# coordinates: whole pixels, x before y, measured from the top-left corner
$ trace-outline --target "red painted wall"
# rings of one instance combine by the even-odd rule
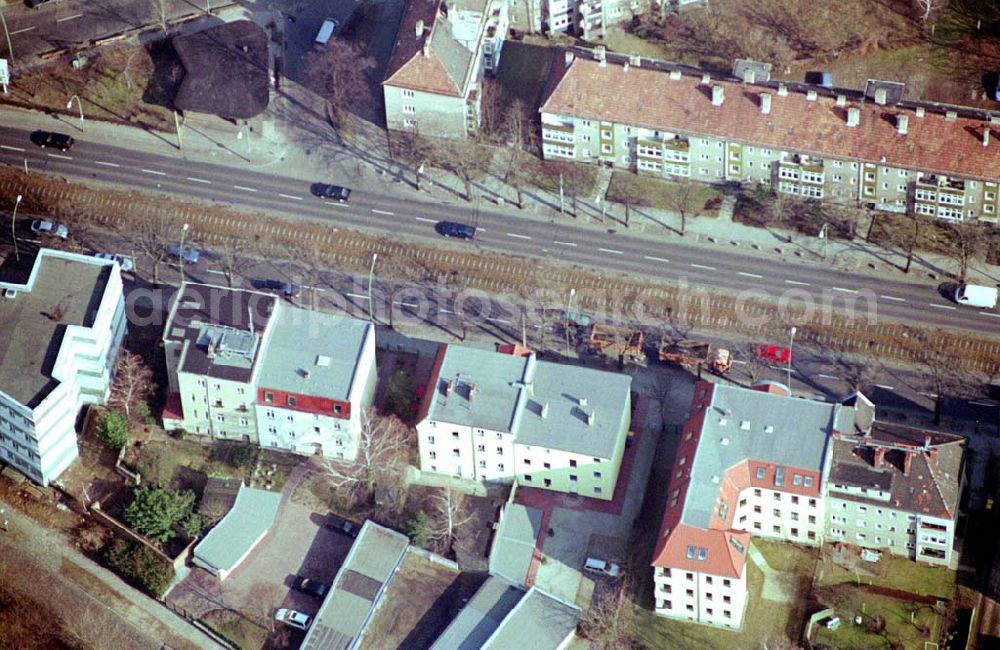
[[[260,405],[303,412],[325,415],[341,419],[349,419],[351,414],[351,406],[349,402],[299,394],[262,387],[258,389],[257,403]],[[273,400],[269,401],[264,398],[267,393],[273,394]],[[289,396],[295,399],[295,405],[291,406],[288,401]],[[335,407],[340,405],[340,412],[335,412]]]

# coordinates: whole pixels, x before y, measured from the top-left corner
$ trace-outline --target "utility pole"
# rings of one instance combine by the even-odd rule
[[[375,266],[377,258],[377,253],[373,253],[368,280],[368,293],[369,309],[370,321],[374,323],[374,314],[373,293],[372,289],[373,285],[373,279]],[[394,306],[390,303],[389,307],[390,311]]]
[[[788,351],[787,368],[787,385],[789,392],[790,397],[792,393],[792,354],[794,341],[794,337],[797,331],[797,327],[793,326],[790,329],[790,342]]]
[[[175,129],[177,133],[178,145],[177,145],[179,150],[182,150],[182,125],[179,118],[178,113],[175,109],[173,112],[175,123]]]
[[[16,262],[20,262],[16,233],[16,217],[17,209],[23,198],[23,196],[19,194],[16,198],[14,209],[12,213],[11,224],[12,239],[14,248]]]
[[[179,264],[181,283],[183,284],[185,280],[184,265],[186,255],[186,251],[184,247],[185,236],[189,228],[189,223],[183,223],[179,250],[180,266]]]
[[[84,129],[84,114],[82,108],[82,103],[78,95],[74,94],[68,101],[66,106],[67,110],[72,108],[73,101],[76,100],[80,115],[80,130],[83,131]]]
[[[570,288],[564,327],[565,327],[565,334],[566,356],[569,357],[570,343],[569,333],[570,315],[572,307],[572,302],[575,295],[575,288]]]
[[[0,7],[0,23],[2,23],[5,35],[8,48],[8,52],[11,68],[14,64],[14,57],[12,45],[9,30],[8,30],[5,18],[3,14],[2,7]]]
[[[560,206],[560,215],[562,216],[564,213],[564,195],[563,178],[563,174],[560,172],[559,179]]]

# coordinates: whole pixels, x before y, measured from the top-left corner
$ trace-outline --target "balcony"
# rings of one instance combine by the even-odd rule
[[[940,176],[933,174],[920,176],[916,182],[917,186],[931,187],[943,190],[951,190],[955,192],[964,192],[966,188],[965,181],[960,179],[952,179],[945,176]]]

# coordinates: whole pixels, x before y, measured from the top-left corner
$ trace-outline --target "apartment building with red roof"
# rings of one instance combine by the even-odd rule
[[[1000,213],[1000,115],[964,107],[904,100],[903,84],[869,81],[864,92],[777,81],[746,74],[744,78],[720,77],[680,65],[633,56],[608,54],[600,46],[591,51],[573,47],[557,59],[540,109],[544,159],[589,162],[666,178],[683,178],[712,183],[764,184],[786,195],[861,205],[890,212],[927,215],[950,220],[981,219],[995,221]]]

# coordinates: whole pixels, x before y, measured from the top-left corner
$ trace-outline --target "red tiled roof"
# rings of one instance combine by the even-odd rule
[[[545,113],[608,121],[655,129],[721,138],[761,146],[826,157],[858,160],[924,171],[992,179],[1000,177],[1000,131],[994,131],[989,147],[982,146],[983,120],[961,117],[950,123],[943,113],[929,110],[919,119],[912,108],[852,102],[838,107],[834,98],[822,95],[810,102],[803,93],[790,89],[787,96],[779,96],[773,88],[717,80],[712,83],[723,87],[725,98],[721,106],[711,105],[711,86],[701,85],[699,77],[687,75],[672,81],[668,72],[632,66],[625,72],[622,65],[610,62],[603,66],[593,60],[577,57],[567,67],[562,56],[552,68],[556,79],[540,111]],[[860,124],[854,128],[846,126],[847,106],[860,107]],[[764,91],[772,95],[770,115],[761,114],[758,99]],[[908,135],[898,135],[895,115],[908,114]]]
[[[461,80],[452,79],[442,62],[435,52],[432,44],[429,50],[429,56],[423,56],[423,40],[432,38],[432,30],[439,13],[443,0],[411,0],[401,22],[397,36],[397,41],[388,67],[384,84],[457,97],[463,97],[459,84]],[[422,21],[424,28],[422,37],[418,37],[416,31],[417,21]]]
[[[174,420],[183,421],[184,417],[183,414],[181,397],[179,393],[168,393],[164,407],[161,415],[161,419],[166,420]]]

